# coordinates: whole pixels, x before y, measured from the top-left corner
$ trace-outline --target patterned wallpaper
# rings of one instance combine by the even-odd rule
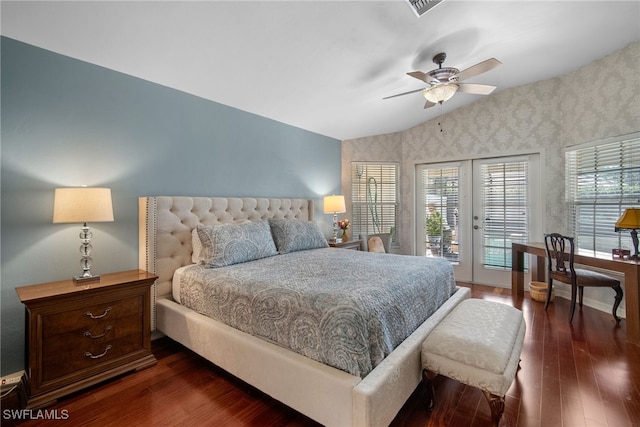
[[[342,185],[348,206],[350,198],[349,164],[353,161],[387,161],[400,163],[400,194],[399,253],[414,254],[414,202],[415,166],[419,164],[513,155],[536,152],[540,153],[543,187],[542,226],[545,233],[551,224],[554,230],[564,231],[566,227],[564,200],[564,148],[570,145],[640,131],[640,41],[634,43],[563,77],[504,90],[461,108],[402,132],[343,141],[342,148]],[[443,125],[444,133],[439,131],[438,121]]]
[[[640,40],[602,59],[585,66],[563,78],[561,111],[563,116],[562,140],[565,147],[589,141],[601,140],[610,137],[628,134],[640,130]]]

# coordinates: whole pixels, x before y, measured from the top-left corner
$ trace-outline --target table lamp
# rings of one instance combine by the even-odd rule
[[[337,237],[338,224],[337,213],[346,213],[346,208],[344,196],[340,195],[334,195],[330,196],[324,196],[324,213],[327,214],[333,213],[333,242],[339,242],[342,240]]]
[[[87,222],[114,222],[111,194],[111,190],[107,188],[83,187],[73,187],[71,188],[55,188],[54,200],[53,223],[83,223],[79,237],[82,243],[80,247],[82,274],[73,278],[75,282],[85,282],[99,280],[100,275],[93,275],[90,270],[92,259],[90,255],[93,248],[91,244],[92,232]]]
[[[631,236],[634,247],[634,253],[630,257],[630,259],[640,259],[638,247],[638,235],[637,230],[640,229],[640,208],[627,208],[622,215],[618,220],[615,225],[615,231],[624,230],[631,230]]]

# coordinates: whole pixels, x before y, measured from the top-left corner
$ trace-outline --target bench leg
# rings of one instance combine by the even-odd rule
[[[487,391],[483,391],[484,394],[489,404],[491,410],[491,414],[492,422],[494,427],[498,427],[501,418],[504,411],[505,403],[504,396],[498,396]]]
[[[422,373],[422,377],[427,389],[427,410],[430,411],[434,408],[435,393],[434,388],[433,381],[437,376],[438,374],[432,371],[425,369],[423,369]]]

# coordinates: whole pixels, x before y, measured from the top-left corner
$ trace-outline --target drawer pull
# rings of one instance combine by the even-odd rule
[[[104,352],[98,355],[93,355],[93,354],[89,352],[85,352],[84,356],[88,358],[95,359],[101,358],[105,356],[107,353],[112,347],[112,345],[107,345],[107,346]]]
[[[108,312],[112,310],[112,307],[110,306],[108,307],[107,307],[103,314],[99,315],[94,315],[89,311],[88,310],[85,314],[86,316],[91,318],[92,319],[99,319],[105,317],[108,313]]]
[[[86,331],[83,336],[94,339],[100,338],[106,335],[112,328],[112,326],[110,325],[108,326],[107,326],[102,334],[98,335],[93,335],[90,331]]]

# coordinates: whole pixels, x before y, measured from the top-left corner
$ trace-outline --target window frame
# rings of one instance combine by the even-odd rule
[[[350,165],[351,200],[352,217],[351,221],[353,235],[355,239],[361,234],[391,233],[391,244],[394,248],[399,246],[398,228],[399,224],[399,204],[400,191],[399,187],[400,165],[396,162],[382,162],[352,161]],[[371,177],[376,178],[376,182],[379,186],[379,201],[370,201],[367,183]],[[375,227],[371,206],[377,207],[374,211],[380,220],[379,227]],[[375,171],[376,167],[380,170]],[[363,218],[366,219],[363,224]],[[391,173],[388,169],[392,169]]]
[[[610,255],[612,249],[633,247],[629,233],[616,232],[614,225],[626,208],[640,206],[640,132],[633,133],[568,147],[565,151],[565,198],[567,209],[567,233],[575,237],[576,248]]]

